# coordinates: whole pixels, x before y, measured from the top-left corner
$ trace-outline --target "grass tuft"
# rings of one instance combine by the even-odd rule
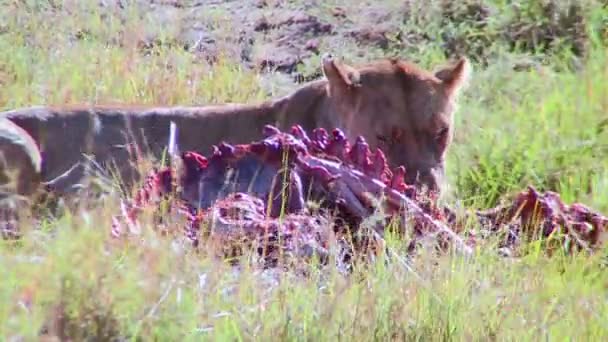
[[[438,256],[424,251],[410,264],[377,262],[356,269],[347,277],[333,267],[301,266],[297,272],[263,271],[245,262],[237,268],[207,252],[188,249],[176,235],[157,232],[148,221],[139,239],[119,241],[110,238],[111,215],[117,213],[116,197],[109,197],[103,204],[43,221],[40,229],[25,229],[19,241],[0,240],[0,337],[4,340],[37,340],[43,335],[57,338],[119,340],[326,340],[339,339],[408,340],[532,340],[566,338],[576,340],[607,340],[608,308],[605,304],[608,248],[593,255],[556,253],[550,257],[541,252],[544,241],[529,241],[521,258],[499,257],[495,251],[496,240],[479,247],[471,260],[451,255]],[[370,59],[382,55],[397,55],[431,66],[456,53],[469,54],[475,62],[472,82],[459,105],[455,141],[449,153],[448,174],[452,188],[446,200],[476,207],[494,206],[500,198],[533,184],[539,190],[557,190],[566,202],[580,201],[608,214],[608,56],[608,8],[599,1],[449,1],[408,1],[405,7],[389,1],[399,19],[398,29],[384,50],[370,48],[365,56],[352,54],[353,59]],[[0,5],[0,110],[40,104],[115,103],[178,105],[257,101],[269,97],[260,85],[260,75],[227,56],[208,62],[175,38],[180,25],[161,25],[133,2],[102,7],[95,1],[29,1],[10,1]],[[365,17],[367,12],[354,13],[362,3],[348,1],[345,11],[355,19]],[[393,251],[405,251],[405,242],[388,235],[386,243]],[[316,9],[320,14],[345,1],[333,0]],[[222,12],[214,8],[208,15],[221,28]],[[354,45],[348,40],[341,51],[348,57]],[[316,61],[305,68],[316,68]]]

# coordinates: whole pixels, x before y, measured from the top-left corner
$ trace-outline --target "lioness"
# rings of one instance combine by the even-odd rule
[[[379,60],[355,68],[326,55],[322,60],[322,70],[326,78],[308,83],[287,96],[257,104],[232,104],[198,107],[150,107],[146,108],[97,106],[63,107],[32,107],[0,113],[0,118],[7,118],[27,132],[38,145],[43,157],[41,175],[43,181],[62,178],[55,190],[65,191],[83,177],[84,155],[92,155],[97,163],[104,165],[113,160],[124,183],[130,185],[137,175],[129,161],[134,150],[126,147],[133,146],[156,157],[160,156],[168,141],[170,121],[178,125],[180,149],[209,153],[212,145],[225,141],[232,143],[246,143],[261,137],[263,125],[272,124],[287,130],[292,124],[301,124],[308,132],[317,127],[344,129],[350,139],[363,134],[372,148],[379,147],[385,151],[391,166],[404,165],[407,170],[407,182],[424,184],[438,191],[444,166],[444,157],[452,136],[452,122],[455,100],[468,75],[469,61],[464,58],[433,73],[407,62],[398,60]],[[8,160],[18,162],[26,159],[28,151],[25,147],[8,149],[4,148],[8,154]],[[29,191],[33,186],[21,186]]]

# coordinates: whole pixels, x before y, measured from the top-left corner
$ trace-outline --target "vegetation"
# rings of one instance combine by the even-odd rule
[[[80,340],[91,337],[166,340],[266,340],[376,339],[471,340],[564,338],[587,340],[607,339],[605,289],[607,283],[606,252],[590,255],[543,255],[539,241],[531,241],[523,258],[513,259],[497,256],[491,244],[479,249],[474,259],[423,254],[410,264],[377,262],[346,276],[334,269],[308,266],[306,277],[297,272],[262,271],[244,262],[238,269],[203,253],[193,253],[178,239],[147,230],[139,241],[115,242],[109,236],[110,216],[116,212],[116,201],[108,200],[108,204],[43,222],[41,229],[27,229],[21,241],[0,241],[0,335],[3,339],[18,338],[35,341],[41,332]],[[608,13],[606,1],[475,1],[453,2],[437,0],[410,1],[398,30],[417,43],[406,44],[396,35],[383,50],[369,48],[369,56],[357,56],[344,49],[341,54],[354,60],[395,54],[429,67],[445,60],[446,54],[465,53],[475,61],[473,78],[459,105],[455,142],[449,153],[448,172],[451,189],[445,201],[471,207],[487,207],[529,184],[543,190],[557,190],[567,202],[580,201],[608,214]],[[264,76],[227,57],[209,63],[170,40],[172,27],[160,26],[140,13],[136,5],[101,8],[96,1],[11,1],[0,6],[0,110],[39,104],[108,103],[200,104],[256,101],[279,94],[259,85]],[[156,31],[161,43],[142,46],[143,32]],[[389,238],[387,244],[396,251],[404,250],[404,241]],[[318,12],[345,1],[329,1]]]

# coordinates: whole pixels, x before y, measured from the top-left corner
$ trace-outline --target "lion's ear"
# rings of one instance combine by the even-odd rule
[[[471,73],[470,68],[470,63],[468,59],[462,56],[454,65],[442,68],[435,72],[435,76],[442,81],[444,85],[447,89],[449,93],[456,93],[467,83]]]
[[[330,88],[334,90],[344,90],[353,87],[359,87],[361,84],[360,74],[356,69],[344,63],[335,60],[331,54],[325,54],[322,58],[322,68],[324,76],[327,78]]]

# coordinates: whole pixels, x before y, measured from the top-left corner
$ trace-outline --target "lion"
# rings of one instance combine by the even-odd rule
[[[222,141],[234,144],[245,143],[262,138],[263,127],[269,123],[285,130],[298,123],[308,132],[318,127],[342,129],[351,140],[361,134],[373,148],[383,149],[391,166],[404,165],[407,171],[406,182],[422,185],[437,191],[441,188],[446,152],[452,140],[455,107],[459,92],[469,77],[469,60],[464,57],[433,72],[425,70],[410,62],[396,59],[381,59],[358,66],[352,66],[325,53],[321,65],[324,77],[305,84],[288,95],[254,104],[241,104],[227,103],[222,105],[150,107],[118,106],[48,106],[23,108],[0,113],[0,118],[8,119],[29,136],[12,141],[20,148],[5,144],[0,147],[10,163],[21,164],[16,168],[29,171],[22,173],[20,192],[25,195],[41,183],[52,184],[57,192],[68,193],[84,177],[87,165],[114,166],[123,184],[131,184],[139,178],[133,163],[133,156],[148,155],[158,159],[163,155],[169,136],[170,123],[174,121],[178,128],[180,149],[207,154],[212,151],[212,147]],[[26,142],[34,141],[42,157],[39,175],[32,173],[37,162]]]

